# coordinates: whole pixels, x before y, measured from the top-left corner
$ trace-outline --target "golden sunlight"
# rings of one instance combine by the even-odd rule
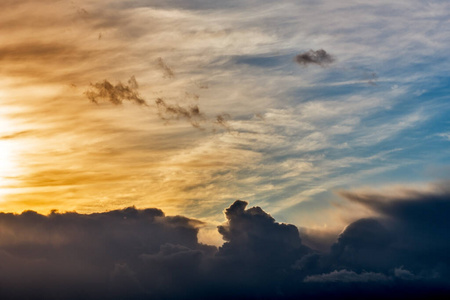
[[[8,138],[8,128],[12,128],[9,123],[6,119],[0,119],[0,201],[2,196],[6,193],[5,188],[12,183],[14,176],[17,175],[18,167],[16,157],[18,145],[13,141]]]

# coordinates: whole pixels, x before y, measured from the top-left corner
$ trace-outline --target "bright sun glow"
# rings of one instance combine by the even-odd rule
[[[5,119],[0,119],[0,197],[7,192],[5,189],[8,185],[12,183],[12,179],[16,174],[18,170],[17,165],[16,157],[17,149],[17,145],[11,140],[5,138],[9,132],[11,128],[11,124]]]

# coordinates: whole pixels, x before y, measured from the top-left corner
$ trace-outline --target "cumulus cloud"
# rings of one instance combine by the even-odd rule
[[[335,58],[324,50],[322,49],[316,50],[312,50],[299,54],[295,57],[295,61],[299,64],[305,66],[312,64],[318,65],[323,67],[328,65],[334,62]]]
[[[115,296],[120,292],[143,295],[150,295],[162,285],[166,288],[177,290],[177,286],[190,278],[186,275],[195,268],[199,258],[209,255],[215,251],[215,247],[199,244],[197,238],[198,229],[202,222],[180,216],[168,217],[159,209],[151,209],[139,210],[131,207],[126,209],[94,214],[62,213],[54,212],[47,216],[28,211],[19,215],[0,213],[0,280],[2,284],[1,296],[12,295],[35,298],[89,298]],[[179,266],[184,274],[177,280],[174,272]],[[169,274],[151,273],[165,268],[169,270]],[[26,287],[21,290],[15,290],[20,287]]]
[[[403,189],[399,191],[383,192],[378,193],[361,191],[357,192],[346,191],[339,194],[353,202],[361,204],[369,208],[380,216],[370,220],[360,220],[353,223],[342,233],[337,242],[333,247],[333,253],[345,261],[351,261],[360,268],[381,269],[392,269],[400,264],[415,274],[431,277],[438,276],[449,279],[450,271],[450,262],[448,254],[450,235],[447,229],[450,225],[448,214],[450,210],[450,193],[448,182],[431,186],[428,190],[419,190]]]
[[[351,224],[342,232],[329,254],[314,251],[303,245],[298,229],[294,225],[279,223],[259,207],[247,208],[247,202],[237,200],[225,212],[226,222],[217,228],[225,242],[218,248],[198,243],[197,234],[203,222],[180,216],[167,216],[159,209],[137,209],[133,207],[101,213],[87,214],[53,212],[47,216],[30,211],[19,214],[0,213],[0,295],[3,299],[26,297],[30,299],[94,299],[145,299],[149,298],[182,299],[212,298],[219,299],[255,299],[264,297],[274,299],[309,298],[322,298],[332,294],[339,298],[370,296],[375,292],[388,298],[404,294],[419,295],[449,292],[448,274],[444,273],[446,261],[444,256],[437,257],[441,263],[437,265],[428,257],[436,253],[421,250],[421,257],[409,257],[408,251],[418,245],[405,243],[397,233],[416,233],[414,228],[400,230],[390,223],[383,224],[381,219],[362,219]],[[365,262],[371,260],[382,262],[379,266]],[[353,289],[358,284],[357,294]],[[399,259],[406,255],[407,259]]]
[[[255,264],[267,269],[287,267],[297,258],[302,256],[310,250],[302,244],[297,227],[293,225],[280,223],[276,222],[274,218],[265,212],[259,207],[253,207],[246,210],[247,202],[238,200],[225,211],[225,215],[228,221],[227,223],[218,227],[218,231],[222,235],[225,242],[219,249],[218,256],[227,260],[228,264],[230,260],[238,266],[252,265]],[[262,272],[259,268],[257,272]]]

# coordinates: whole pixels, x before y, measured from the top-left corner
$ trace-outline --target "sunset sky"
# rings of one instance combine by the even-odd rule
[[[338,189],[375,188],[397,185],[420,186],[449,176],[450,106],[448,99],[450,32],[448,17],[450,6],[446,1],[383,1],[368,4],[356,1],[225,1],[42,1],[1,1],[0,137],[1,153],[0,186],[1,210],[18,213],[29,208],[46,214],[52,209],[63,211],[97,212],[134,205],[139,208],[158,207],[169,213],[222,222],[222,209],[237,198],[270,210],[279,220],[315,227],[340,226],[346,222],[346,209],[339,209],[342,200],[335,193]],[[136,92],[148,105],[141,105],[123,98],[123,104],[116,105],[107,97],[100,97],[97,105],[90,101],[86,93],[105,81],[126,86],[133,75],[138,85]],[[321,64],[295,62],[296,55],[321,49],[333,58],[331,63]],[[188,109],[197,106],[202,116],[194,120],[169,112],[155,103],[159,98],[170,106]],[[218,115],[224,116],[224,124],[217,122]]]
[[[223,210],[239,199],[260,207],[278,221],[296,225],[306,235],[316,235],[308,246],[329,247],[344,227],[360,218],[378,216],[384,214],[364,202],[375,194],[385,199],[446,191],[450,177],[450,2],[441,0],[356,1],[313,0],[296,1],[240,0],[220,1],[186,0],[78,0],[1,0],[0,5],[0,211],[18,213],[30,209],[46,216],[52,210],[92,214],[134,206],[138,209],[159,208],[168,216],[181,215],[201,221],[199,240],[219,247],[224,241],[216,228],[225,221]]]

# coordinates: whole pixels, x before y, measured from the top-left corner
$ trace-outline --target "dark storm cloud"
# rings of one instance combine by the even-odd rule
[[[93,214],[63,213],[52,212],[48,217],[30,211],[17,215],[0,213],[0,277],[2,298],[57,299],[94,299],[154,299],[238,299],[323,299],[331,296],[335,299],[354,299],[361,297],[394,299],[417,296],[450,294],[450,277],[448,272],[449,222],[443,216],[450,212],[447,194],[422,193],[413,199],[396,199],[385,196],[373,201],[361,194],[347,194],[354,201],[360,200],[382,213],[381,217],[359,220],[346,227],[328,253],[314,251],[303,245],[298,229],[293,225],[279,223],[259,207],[247,208],[247,202],[238,200],[225,210],[226,223],[217,228],[225,242],[219,249],[198,243],[197,235],[202,222],[180,216],[171,217],[156,209],[140,210],[133,208]],[[419,210],[423,212],[419,221],[416,214]]]
[[[324,50],[322,49],[316,50],[312,50],[312,49],[308,51],[300,54],[295,57],[295,61],[299,64],[305,66],[312,64],[318,65],[321,66],[326,66],[334,62],[335,58]]]
[[[355,239],[338,240],[335,247],[348,249],[357,248],[360,256],[359,266],[376,264],[380,267],[391,267],[402,265],[407,269],[424,277],[439,277],[446,281],[450,280],[450,258],[448,254],[450,247],[450,220],[448,216],[450,212],[450,190],[447,182],[439,185],[435,185],[431,191],[403,191],[404,195],[400,196],[392,196],[384,194],[341,192],[341,195],[352,201],[366,206],[381,215],[369,228],[368,224],[362,224],[352,223],[343,234],[347,234],[347,230],[366,232],[361,234],[371,236],[370,243],[362,237]],[[371,254],[377,246],[381,250]],[[341,255],[351,255],[345,251]]]
[[[161,210],[155,209],[138,210],[134,208],[87,215],[72,213],[60,214],[55,212],[46,217],[31,211],[19,215],[7,214],[0,214],[0,280],[2,287],[0,294],[4,299],[11,295],[35,298],[87,298],[116,296],[119,292],[150,296],[159,286],[158,277],[170,283],[170,288],[175,289],[181,282],[174,277],[178,266],[184,266],[179,272],[191,272],[196,266],[199,259],[214,252],[216,248],[199,244],[197,240],[198,227],[201,222],[183,217],[166,217]],[[169,275],[153,273],[156,269],[168,269]],[[181,274],[180,279],[185,280],[189,278]],[[169,288],[165,284],[160,287]],[[197,256],[197,261],[192,259]]]
[[[290,256],[298,257],[299,253],[307,253],[306,249],[302,244],[297,227],[287,224],[281,224],[276,222],[274,218],[265,212],[259,207],[253,207],[246,210],[247,202],[238,200],[225,211],[225,215],[228,221],[226,225],[219,226],[218,230],[226,242],[219,250],[218,255],[222,257],[230,257],[244,261],[254,261],[258,263],[266,260],[275,254],[274,259],[285,259]],[[269,245],[273,247],[266,247]]]
[[[146,101],[140,96],[137,90],[138,88],[138,83],[133,75],[128,81],[128,85],[124,84],[120,82],[114,85],[107,80],[93,84],[91,83],[90,89],[85,92],[86,97],[92,102],[97,103],[101,100],[108,101],[115,105],[119,105],[126,101],[130,101],[135,103],[139,105],[146,105]]]
[[[218,231],[222,235],[225,242],[219,249],[215,257],[213,270],[218,280],[216,284],[235,287],[236,290],[227,292],[230,297],[240,297],[239,292],[256,297],[276,295],[277,289],[285,283],[291,282],[292,264],[298,259],[309,252],[308,248],[302,245],[298,230],[294,225],[277,223],[274,218],[258,207],[247,208],[247,202],[238,200],[224,211],[228,223],[218,227]]]

